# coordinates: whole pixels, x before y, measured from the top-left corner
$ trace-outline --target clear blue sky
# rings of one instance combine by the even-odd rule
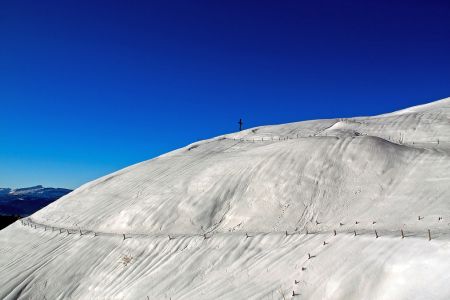
[[[18,187],[38,184],[71,188],[128,165],[151,158],[199,139],[207,138],[237,130],[237,120],[242,117],[246,127],[311,119],[378,114],[450,96],[450,4],[449,0],[365,1],[300,1],[175,1],[27,1],[16,0],[0,2],[0,186]]]

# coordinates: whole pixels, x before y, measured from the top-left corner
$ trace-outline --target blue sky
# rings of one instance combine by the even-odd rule
[[[38,184],[74,188],[88,181],[131,164],[154,157],[197,140],[235,131],[238,119],[243,117],[246,127],[311,119],[378,114],[450,96],[450,1],[421,1],[194,1],[17,1],[2,1],[0,10],[0,186],[18,187]]]

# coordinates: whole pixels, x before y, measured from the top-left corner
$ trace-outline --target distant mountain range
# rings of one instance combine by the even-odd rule
[[[71,192],[73,190],[62,188],[58,188],[44,187],[40,185],[30,187],[13,189],[9,188],[0,188],[0,216],[12,216],[16,215],[21,216],[27,216],[65,195]]]

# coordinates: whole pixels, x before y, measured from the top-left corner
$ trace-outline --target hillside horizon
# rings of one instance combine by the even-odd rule
[[[450,266],[450,188],[450,97],[434,102],[376,116],[314,120],[256,127],[203,140],[107,175],[85,184],[27,218],[18,221],[0,232],[0,297],[10,299],[45,296],[49,298],[174,299],[297,299],[445,299],[450,297],[448,270]]]

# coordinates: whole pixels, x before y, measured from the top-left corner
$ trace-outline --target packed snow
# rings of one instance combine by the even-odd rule
[[[16,222],[0,232],[0,298],[7,299],[450,299],[450,108],[450,97],[432,103],[378,116],[319,120],[259,127],[198,142],[150,160],[129,167],[86,184],[29,217]]]

